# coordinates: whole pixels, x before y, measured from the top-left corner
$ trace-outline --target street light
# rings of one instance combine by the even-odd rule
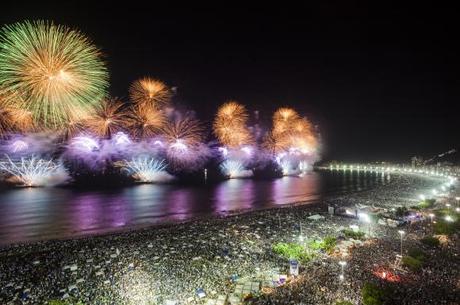
[[[398,230],[399,235],[400,233],[401,241],[400,247],[401,253],[401,258],[403,255],[403,237],[405,233],[406,232],[402,230]]]

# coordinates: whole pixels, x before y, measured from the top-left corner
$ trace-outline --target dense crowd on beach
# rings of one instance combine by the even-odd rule
[[[204,303],[209,299],[213,299],[230,294],[234,289],[236,279],[246,277],[260,278],[268,274],[288,273],[288,262],[274,253],[272,247],[274,243],[297,241],[301,235],[309,239],[321,238],[328,235],[342,237],[341,232],[352,224],[363,226],[358,219],[328,215],[326,209],[327,205],[344,206],[365,206],[389,209],[403,205],[409,206],[417,202],[418,193],[441,184],[442,179],[407,175],[392,175],[391,183],[368,190],[330,198],[315,206],[299,204],[281,208],[257,211],[220,218],[199,219],[185,223],[110,235],[63,241],[48,241],[24,245],[13,246],[0,250],[0,304],[45,304],[51,300],[67,300],[84,304],[175,304]],[[396,263],[400,244],[397,228],[374,225],[372,229],[372,237],[344,258],[347,262],[344,280],[337,280],[340,272],[339,258],[329,255],[321,255],[301,268],[300,276],[266,294],[253,295],[252,302],[259,304],[333,304],[338,300],[347,300],[359,305],[361,288],[366,281],[384,282],[374,275],[382,268],[393,268]],[[396,292],[392,298],[400,304],[455,304],[459,299],[460,278],[459,243],[455,240],[442,249],[427,251],[433,259],[420,273],[413,274],[399,267],[404,282],[392,284]],[[408,245],[419,243],[418,239],[426,233],[426,221],[406,227],[407,235],[404,242]],[[322,215],[320,220],[308,219],[312,215]]]

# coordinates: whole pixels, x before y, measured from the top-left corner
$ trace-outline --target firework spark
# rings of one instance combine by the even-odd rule
[[[61,163],[57,163],[52,160],[45,160],[33,156],[29,158],[23,158],[19,161],[12,161],[8,155],[7,157],[7,161],[0,162],[0,170],[12,176],[12,180],[24,186],[32,187],[43,186],[50,186],[64,183],[68,178],[67,173]]]
[[[243,145],[248,144],[252,141],[252,137],[246,125],[248,117],[246,110],[244,106],[234,101],[230,101],[221,106],[218,111],[213,125],[215,134],[221,143],[230,148],[235,148]]]
[[[4,26],[0,32],[0,89],[8,95],[6,103],[31,113],[34,121],[48,128],[60,128],[70,121],[74,121],[88,114],[94,105],[104,97],[108,84],[108,74],[105,66],[100,57],[100,52],[91,42],[88,38],[78,31],[46,21],[25,22]]]
[[[170,181],[173,177],[166,172],[166,168],[167,166],[165,160],[158,160],[154,158],[150,157],[143,156],[141,157],[135,157],[130,160],[124,160],[123,165],[123,169],[130,175],[137,180],[143,182],[153,183],[164,182]]]
[[[96,107],[95,112],[89,119],[85,121],[85,125],[87,125],[90,131],[100,137],[109,138],[115,133],[123,129],[128,125],[131,117],[126,107],[122,101],[117,99],[105,99],[101,104]]]
[[[137,80],[131,85],[130,90],[130,97],[132,102],[137,105],[141,106],[148,106],[156,108],[159,108],[169,102],[171,98],[171,92],[167,86],[162,82],[148,77],[144,77],[144,78]]]

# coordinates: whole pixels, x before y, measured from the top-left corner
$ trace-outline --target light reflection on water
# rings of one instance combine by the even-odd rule
[[[211,215],[226,214],[233,211],[268,208],[295,202],[311,202],[320,201],[324,196],[362,190],[390,182],[390,176],[366,173],[334,172],[321,171],[310,173],[302,177],[286,177],[270,180],[236,179],[225,181],[217,184],[196,186],[182,185],[153,185],[145,184],[114,189],[90,190],[82,190],[67,188],[29,188],[4,190],[0,191],[0,244],[4,244],[54,238],[65,238],[93,233],[101,233],[122,229],[168,222],[183,221],[199,215]]]

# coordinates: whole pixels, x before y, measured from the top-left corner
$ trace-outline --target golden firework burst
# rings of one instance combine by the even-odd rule
[[[149,106],[157,108],[163,106],[169,102],[172,96],[171,91],[163,82],[147,77],[145,77],[135,81],[131,86],[129,91],[130,93],[130,98],[133,103],[139,106]]]

